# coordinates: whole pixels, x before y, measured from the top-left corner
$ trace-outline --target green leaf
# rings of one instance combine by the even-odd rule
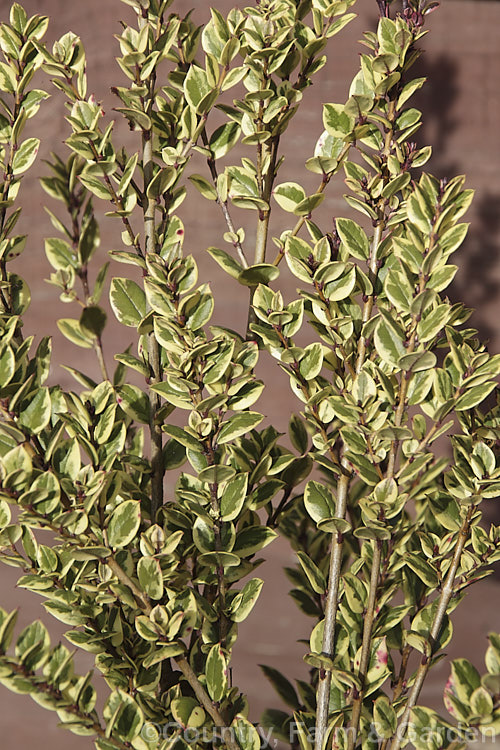
[[[57,270],[59,269],[76,268],[76,257],[68,242],[60,238],[49,238],[45,240],[45,253],[50,264]]]
[[[247,582],[242,590],[236,596],[231,603],[230,612],[231,619],[235,622],[242,622],[247,618],[254,606],[260,594],[264,581],[258,578],[254,578]]]
[[[140,526],[141,518],[140,502],[133,500],[126,500],[118,505],[113,512],[109,520],[107,531],[108,542],[111,547],[125,547],[133,540],[137,533]]]
[[[240,715],[238,715],[232,722],[231,727],[234,731],[236,741],[242,750],[260,750],[261,746],[261,738],[256,728],[247,719]]]
[[[305,347],[305,353],[299,363],[299,370],[301,375],[308,381],[312,380],[318,376],[321,371],[323,364],[323,346],[319,343],[316,342]]]
[[[349,532],[352,528],[351,524],[347,520],[343,518],[334,517],[330,517],[317,522],[318,529],[322,531],[331,533],[340,534],[344,535]]]
[[[272,194],[279,206],[284,210],[288,212],[293,212],[296,208],[306,197],[306,193],[302,187],[298,183],[290,182],[285,182],[275,187]]]
[[[245,286],[254,287],[259,284],[263,284],[267,285],[278,277],[280,273],[279,269],[272,264],[263,263],[261,264],[256,264],[242,270],[237,277],[239,282]]]
[[[144,111],[137,109],[122,107],[117,107],[115,111],[121,112],[129,121],[134,126],[138,126],[139,129],[147,130],[151,130],[152,124],[151,119]],[[102,195],[97,197],[103,197]],[[109,194],[107,197],[110,198]]]
[[[100,338],[106,325],[107,316],[105,311],[100,307],[96,305],[90,305],[92,306],[85,307],[81,314],[79,323],[80,327],[84,334]]]
[[[495,382],[491,382],[469,388],[464,394],[460,396],[455,405],[455,410],[460,411],[470,409],[482,403],[487,397],[497,386]]]
[[[14,175],[21,174],[25,172],[31,167],[35,160],[40,146],[40,140],[37,138],[27,138],[15,152],[12,164],[12,171]]]
[[[211,247],[206,250],[225,272],[237,280],[243,270],[243,266],[227,252],[214,247]]]
[[[18,615],[18,609],[12,611],[9,615],[5,615],[0,621],[0,649],[5,653],[10,646]],[[4,615],[4,611],[0,609],[0,613]]]
[[[444,327],[448,321],[452,312],[450,304],[441,304],[431,312],[417,324],[417,334],[420,341],[424,343],[434,338]]]
[[[246,498],[248,485],[248,474],[240,474],[227,482],[224,487],[220,501],[220,514],[223,521],[230,521],[236,519],[241,512]]]
[[[217,128],[212,135],[209,142],[209,147],[215,159],[219,159],[225,156],[234,146],[238,141],[241,129],[239,124],[233,121],[225,124]]]
[[[239,413],[231,417],[222,424],[217,437],[218,444],[224,444],[234,440],[250,431],[260,424],[264,418],[262,414],[255,412],[248,411],[248,412]]]
[[[304,216],[308,217],[323,201],[325,196],[324,192],[320,192],[308,196],[298,204],[295,208],[293,213],[298,216]]]
[[[374,341],[377,352],[383,361],[397,368],[400,358],[406,354],[406,349],[404,345],[402,336],[395,325],[391,325],[387,320],[382,318],[379,322],[375,330]]]
[[[149,184],[146,193],[147,197],[157,200],[167,192],[174,184],[177,178],[178,174],[174,167],[169,166],[161,168],[155,175]]]
[[[231,166],[226,169],[230,179],[230,197],[236,196],[240,196],[258,199],[259,197],[259,188],[254,174],[248,169],[240,168],[242,167]]]
[[[186,448],[187,448],[196,452],[202,452],[203,446],[197,439],[185,430],[174,425],[163,425],[162,429],[175,440]]]
[[[306,484],[304,495],[304,504],[307,511],[313,520],[318,523],[325,519],[329,519],[335,516],[335,504],[331,491],[316,481],[312,480]]]
[[[193,331],[199,330],[209,322],[214,308],[214,300],[211,293],[198,290],[193,294],[184,299],[179,309],[179,315],[182,315],[185,319],[184,325],[188,328]]]
[[[132,280],[125,278],[116,277],[111,280],[110,295],[110,300],[111,306],[118,320],[123,324],[130,327],[137,327],[146,313],[146,299],[144,291]]]
[[[470,706],[472,711],[476,716],[487,717],[491,717],[493,710],[493,702],[492,698],[486,689],[482,686],[475,689],[470,698]]]
[[[402,356],[398,361],[398,367],[407,372],[418,372],[431,370],[435,367],[437,360],[436,356],[433,352],[427,351],[419,351],[421,352],[416,352]]]
[[[277,693],[285,704],[296,710],[300,710],[300,702],[293,686],[287,678],[275,668],[265,665],[259,665],[265,675],[270,682]]]
[[[373,709],[373,715],[375,727],[378,736],[382,738],[388,738],[392,737],[396,730],[397,722],[397,717],[394,709],[385,695],[383,695],[376,699]]]
[[[57,320],[57,325],[61,333],[74,344],[83,348],[93,348],[93,338],[85,333],[82,329],[78,320],[68,318]]]
[[[145,377],[149,377],[149,371],[143,360],[141,360],[134,356],[126,353],[120,353],[114,355],[114,359],[119,362],[135,370]]]
[[[392,478],[388,478],[379,482],[375,487],[373,491],[373,496],[378,503],[383,503],[388,505],[392,505],[396,502],[398,495],[398,489],[396,481]]]
[[[35,394],[27,406],[20,412],[19,421],[22,426],[31,433],[36,434],[40,433],[50,422],[52,407],[49,389],[45,387],[41,387]]]
[[[27,282],[15,273],[8,273],[7,277],[10,285],[10,294],[12,302],[11,311],[14,315],[22,315],[29,307],[31,299],[31,294]]]
[[[317,566],[304,552],[298,551],[296,554],[303,569],[314,591],[319,594],[323,595],[326,591],[326,581],[324,576]]]
[[[423,558],[417,553],[407,553],[404,559],[407,566],[413,570],[426,586],[433,589],[438,585],[438,577],[434,567],[429,560]]]
[[[424,235],[428,235],[431,230],[431,219],[427,216],[418,200],[417,196],[413,192],[408,198],[406,204],[407,215],[411,223],[415,225]]]
[[[241,561],[238,555],[229,552],[221,551],[212,551],[201,554],[198,559],[201,565],[203,565],[213,569],[217,569],[221,567],[225,569],[227,568],[239,566]]]
[[[80,174],[79,179],[85,188],[102,200],[111,201],[111,195],[109,190],[99,177],[91,173]]]
[[[351,612],[359,614],[363,612],[366,604],[367,592],[365,587],[361,580],[351,573],[345,573],[343,577],[345,597],[346,597],[349,608]]]
[[[112,727],[113,735],[116,735],[126,742],[131,742],[137,737],[144,722],[144,717],[142,711],[134,700],[129,694],[122,690],[116,690],[109,697],[103,712],[108,724],[108,730]]]
[[[309,442],[309,436],[302,420],[297,414],[292,414],[289,423],[288,431],[292,444],[300,454],[305,454],[307,450]]]
[[[228,685],[227,678],[227,665],[225,657],[219,644],[214,644],[210,650],[207,659],[205,670],[207,689],[212,700],[218,702],[222,700],[226,693]]]
[[[324,289],[324,293],[327,299],[331,302],[341,301],[347,299],[355,287],[356,281],[356,266],[349,264],[346,268],[346,272],[339,277],[325,283]]]
[[[163,581],[162,570],[159,562],[156,558],[149,556],[145,556],[140,559],[137,565],[137,572],[141,590],[145,592],[149,598],[156,600],[162,599],[163,591]]]
[[[0,382],[4,388],[10,381],[16,370],[16,359],[10,346],[6,346],[0,356]]]
[[[353,257],[362,260],[367,260],[370,253],[370,247],[368,238],[365,232],[357,223],[352,220],[343,218],[337,218],[336,223],[337,231],[346,248]]]
[[[191,107],[196,111],[206,95],[212,90],[208,83],[206,72],[202,69],[195,65],[192,64],[184,80],[183,88],[186,100]]]
[[[207,521],[206,519],[199,515],[195,520],[192,529],[193,540],[199,551],[203,553],[210,552],[215,550],[215,532],[212,523]]]
[[[330,38],[337,34],[347,25],[358,16],[354,13],[344,13],[335,21],[329,25],[326,33],[328,38]],[[327,9],[331,7],[330,5],[327,5]],[[342,6],[339,7],[342,8]]]
[[[11,513],[9,504],[3,499],[0,499],[0,529],[4,530],[3,529],[10,524],[11,520]]]
[[[134,153],[128,160],[125,166],[118,186],[116,190],[118,196],[121,196],[125,194],[130,183],[133,177],[134,172],[138,161],[138,153]]]
[[[13,94],[15,93],[17,86],[16,70],[13,65],[10,65],[4,62],[0,62],[0,90]]]
[[[145,424],[149,424],[150,412],[150,404],[148,396],[144,391],[137,386],[130,384],[125,384],[117,389],[117,401],[125,413],[133,419]]]
[[[345,113],[345,105],[328,103],[323,105],[323,123],[325,128],[329,134],[337,138],[344,138],[352,132],[355,123],[355,119],[352,115]]]
[[[100,414],[99,421],[94,429],[94,438],[99,445],[105,444],[110,437],[114,427],[117,408],[117,403],[113,403],[108,407],[106,408],[102,414]]]
[[[81,467],[81,460],[80,449],[76,437],[68,440],[59,441],[56,449],[54,453],[53,462],[56,469],[61,474],[75,480]]]
[[[228,401],[228,408],[234,411],[241,411],[250,407],[258,400],[264,389],[264,384],[260,381],[256,380],[242,385],[235,394],[230,397]]]
[[[473,451],[474,455],[479,457],[482,465],[487,476],[493,475],[496,467],[496,463],[495,454],[492,449],[483,442],[480,442],[475,444]]]
[[[451,674],[449,682],[459,701],[468,706],[470,699],[473,692],[480,687],[480,676],[476,668],[466,659],[460,658],[452,661],[451,668]]]
[[[82,265],[86,265],[90,261],[100,244],[100,240],[99,227],[94,217],[92,215],[88,220],[84,221],[80,233],[78,249],[80,261]]]
[[[432,289],[437,292],[441,292],[449,286],[454,278],[458,270],[458,266],[454,265],[446,265],[433,271],[431,274],[427,284],[428,289]]]
[[[202,726],[205,721],[205,711],[199,706],[197,701],[193,698],[185,696],[187,697],[177,698],[172,701],[171,706],[172,714],[174,718],[180,725],[183,729],[187,729],[188,727],[195,728]]]
[[[213,185],[206,179],[200,175],[196,174],[191,174],[188,178],[193,184],[200,194],[204,197],[209,200],[217,201],[217,192]]]
[[[0,356],[0,382],[4,388],[9,383],[15,372],[16,368],[16,362],[14,352],[10,346],[5,346]]]
[[[247,557],[261,550],[276,539],[278,535],[274,530],[264,526],[254,525],[256,526],[247,526],[238,532],[236,541],[232,551],[236,553],[241,557]]]
[[[362,370],[358,375],[352,387],[352,394],[355,400],[360,404],[364,404],[369,398],[377,396],[377,388],[373,379],[368,373]]]
[[[181,643],[173,643],[164,646],[156,647],[152,653],[144,659],[142,663],[145,668],[148,669],[166,659],[169,659],[184,653],[185,649],[184,645]],[[154,640],[157,640],[156,634]]]
[[[384,17],[380,19],[377,30],[377,34],[380,50],[381,53],[398,54],[400,51],[397,46],[398,32],[398,28],[393,20]]]

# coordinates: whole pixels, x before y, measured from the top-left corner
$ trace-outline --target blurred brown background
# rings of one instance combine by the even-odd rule
[[[480,309],[472,319],[493,352],[499,352],[500,272],[500,148],[499,143],[500,3],[483,0],[443,0],[441,7],[430,16],[422,46],[425,52],[415,73],[429,79],[415,106],[424,109],[424,126],[418,135],[419,144],[432,144],[434,153],[429,169],[439,177],[466,173],[468,186],[478,191],[467,220],[471,222],[470,235],[457,260],[461,268],[452,291],[453,297]],[[83,359],[88,351],[76,349],[63,339],[55,325],[56,318],[79,315],[74,309],[59,302],[56,291],[42,280],[51,273],[43,251],[43,238],[56,235],[42,206],[50,201],[36,181],[45,172],[42,160],[53,150],[64,156],[69,127],[63,120],[62,96],[50,88],[52,95],[33,122],[32,132],[43,140],[36,168],[25,179],[22,189],[23,213],[21,230],[30,233],[27,248],[18,263],[18,271],[30,282],[33,306],[25,318],[26,330],[39,336],[49,333],[54,335],[53,381],[72,388],[77,384],[57,364],[62,361],[94,373],[91,354],[88,365]],[[308,637],[309,625],[287,596],[288,585],[281,568],[293,561],[286,545],[277,542],[266,550],[267,561],[258,572],[267,583],[251,618],[243,625],[234,658],[233,681],[249,694],[255,721],[264,707],[281,705],[256,666],[263,662],[283,670],[289,678],[302,676],[304,646],[296,640]],[[376,24],[377,7],[374,0],[359,0],[355,9],[360,16],[331,42],[329,61],[305,95],[305,101],[283,141],[286,159],[278,180],[296,180],[313,193],[318,178],[303,168],[321,131],[321,103],[345,101],[350,82],[357,69],[360,33]],[[48,38],[51,42],[69,29],[81,36],[87,50],[89,86],[112,118],[115,103],[109,91],[112,84],[122,84],[123,77],[113,58],[118,48],[112,34],[120,34],[119,18],[131,20],[131,10],[117,0],[86,0],[82,4],[62,0],[25,0],[24,6],[30,14],[39,13],[51,17]],[[247,294],[224,276],[203,249],[211,245],[222,246],[223,220],[214,203],[200,201],[193,212],[190,199],[181,208],[186,227],[186,249],[196,254],[202,280],[210,280],[217,301],[214,321],[243,331],[246,319]],[[58,730],[56,716],[38,707],[27,697],[13,695],[0,687],[0,748],[23,750],[36,747],[63,750],[68,747],[88,749],[91,741]],[[467,656],[481,668],[487,632],[500,629],[499,586],[492,577],[472,590],[453,620],[456,635],[448,657]],[[65,629],[47,617],[36,596],[14,588],[16,572],[2,566],[0,604],[9,610],[19,605],[21,626],[40,616],[50,626],[56,640]],[[264,356],[262,366],[273,378],[260,407],[277,428],[285,431],[291,409],[297,408],[276,364]],[[339,179],[329,190],[317,222],[328,231],[333,216],[347,214]],[[172,9],[182,15],[194,7],[196,21],[204,23],[211,3],[226,12],[237,0],[177,0]],[[448,674],[448,664],[441,662],[435,669],[426,686],[424,699],[445,714],[440,696]],[[111,326],[104,343],[109,365],[114,351],[122,351],[134,339],[130,330]],[[100,259],[104,262],[106,251],[119,247],[121,227],[114,218],[102,222]],[[286,225],[287,216],[276,208],[272,233],[278,235]],[[295,293],[295,285],[283,268],[281,284],[287,294]],[[8,16],[10,1],[0,0],[1,20]],[[116,143],[120,132],[131,143],[127,128],[117,124]],[[91,667],[91,657],[78,660],[82,671]],[[111,273],[122,276],[125,269],[115,264]],[[241,216],[235,210],[233,217],[237,226]],[[201,161],[196,171],[205,171]],[[499,524],[500,511],[494,513]]]

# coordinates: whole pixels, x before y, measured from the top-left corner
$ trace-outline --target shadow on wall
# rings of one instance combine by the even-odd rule
[[[473,204],[473,219],[460,256],[460,271],[450,290],[451,300],[462,301],[475,310],[471,323],[478,329],[481,340],[488,344],[496,332],[491,316],[491,310],[486,310],[484,304],[500,296],[500,280],[493,271],[498,262],[498,253],[500,242],[500,194],[483,191]],[[456,160],[447,152],[447,144],[452,133],[459,125],[453,113],[459,93],[459,71],[455,62],[444,53],[433,59],[421,58],[415,66],[415,72],[418,77],[427,77],[427,83],[416,98],[416,105],[423,110],[423,125],[417,137],[421,144],[433,143],[433,155],[430,167],[433,174],[439,178],[451,178],[460,172],[460,154]]]
[[[475,310],[471,318],[471,325],[478,329],[480,339],[488,346],[498,332],[498,326],[495,326],[491,308],[488,304],[500,298],[499,250],[500,246],[500,195],[484,189],[476,196],[470,215],[465,217],[471,221],[469,232],[459,255],[459,272],[450,289],[450,298],[454,301],[460,301]],[[414,69],[415,77],[427,77],[427,83],[415,98],[415,106],[423,111],[423,124],[417,136],[420,145],[433,144],[433,154],[429,169],[437,177],[450,179],[461,172],[460,154],[454,155],[449,153],[448,143],[450,136],[460,125],[454,113],[460,90],[459,69],[453,59],[443,53],[431,59],[427,56],[420,58]],[[500,524],[500,508],[490,502],[484,509],[485,526]],[[500,580],[500,566],[496,566],[495,578]]]

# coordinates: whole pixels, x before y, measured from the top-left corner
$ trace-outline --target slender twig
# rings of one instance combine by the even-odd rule
[[[346,143],[342,149],[336,160],[337,162],[336,169],[324,174],[322,180],[314,194],[319,194],[323,193],[334,174],[337,168],[347,155],[351,147],[352,143]],[[299,218],[291,232],[288,236],[293,237],[297,236],[308,217],[306,215]],[[280,264],[285,254],[284,248],[281,248],[272,263],[277,266]]]
[[[42,693],[50,697],[64,712],[72,714],[75,718],[80,720],[87,728],[92,729],[95,734],[105,739],[110,744],[119,750],[126,750],[130,747],[129,743],[125,743],[109,735],[94,715],[82,712],[75,703],[73,697],[67,696],[57,688],[46,681],[41,681],[36,673],[30,671],[23,664],[12,663],[11,659],[7,656],[7,665],[14,673],[19,675],[31,683],[37,693]],[[64,726],[64,721],[60,726]]]
[[[260,264],[265,263],[271,211],[270,201],[275,177],[278,150],[279,146],[279,135],[273,139],[269,149],[270,160],[264,180],[262,177],[262,164],[258,170],[258,181],[261,186],[261,198],[266,202],[267,206],[264,210],[259,208],[259,217],[257,227],[255,248],[254,255],[254,264]],[[252,286],[250,289],[250,300],[247,325],[247,337],[250,337],[251,332],[250,325],[256,322],[256,316],[252,304],[253,297],[256,287]]]
[[[211,700],[205,689],[199,681],[197,676],[187,660],[184,656],[175,656],[174,659],[196,696],[200,703],[207,712],[218,727],[227,727],[226,723],[215,704]],[[105,562],[120,581],[131,590],[138,604],[146,615],[150,616],[152,608],[148,598],[138,587],[135,583],[121,567],[117,562],[113,556],[105,559]],[[240,750],[239,746],[234,737],[234,735],[228,726],[224,739],[230,750]]]
[[[322,650],[328,657],[333,658],[335,649],[335,629],[338,605],[338,593],[341,573],[343,538],[340,533],[332,535],[332,543],[330,563],[328,592],[325,607],[325,625]],[[320,670],[317,692],[316,741],[316,750],[321,750],[323,739],[328,725],[328,713],[331,679],[331,670]],[[343,460],[342,463],[345,473],[340,477],[337,494],[336,517],[345,518],[347,507],[347,498],[351,475],[350,465]],[[382,228],[378,231],[376,227],[371,250],[371,266],[376,274],[377,251],[382,235]],[[353,379],[361,372],[366,354],[366,342],[361,348],[358,344],[358,354]],[[369,319],[373,305],[373,297],[371,294],[365,301],[362,314],[364,321]],[[368,633],[367,629],[367,639],[371,640],[371,624]],[[376,555],[374,551],[374,564],[372,568],[372,574],[375,569]],[[377,581],[380,564],[379,560],[376,569]],[[371,597],[375,597],[376,583]]]
[[[316,280],[312,279],[315,290],[324,306],[324,310],[327,318],[331,326],[333,327],[333,320],[329,304],[330,304],[325,295],[323,288]],[[349,356],[343,344],[336,342],[336,347],[342,356],[346,369],[354,380],[358,374],[349,360]]]
[[[226,584],[224,572],[224,568],[219,559],[217,559],[216,567],[217,581],[217,589],[219,613],[218,617],[219,633],[219,641],[224,649],[226,646],[226,639],[228,624],[224,611],[226,607]],[[212,510],[216,517],[214,524],[215,549],[218,553],[223,551],[222,536],[222,524],[218,494],[218,482],[210,483],[211,505]],[[210,444],[209,465],[214,465],[214,455],[212,446]]]
[[[105,563],[116,576],[120,582],[129,588],[133,594],[138,604],[145,614],[150,615],[152,611],[152,608],[148,598],[122,568],[113,556],[113,554],[104,560]]]
[[[235,738],[233,729],[228,726],[201,684],[192,668],[185,657],[175,657],[176,662],[184,676],[192,688],[199,702],[211,717],[215,725],[227,730],[221,734],[223,740],[230,750],[240,750],[240,746]]]
[[[364,683],[369,664],[373,626],[375,615],[381,559],[381,544],[378,540],[373,543],[372,565],[368,600],[364,621],[360,661],[358,673],[361,681],[361,689],[355,694],[351,718],[351,731],[348,738],[348,749],[352,750],[355,744],[362,704]],[[362,326],[371,319],[374,303],[375,287],[378,271],[378,252],[387,220],[385,203],[382,199],[379,205],[378,214],[371,245],[368,265],[370,281],[372,285],[371,293],[364,300],[362,315]],[[316,750],[321,750],[321,745],[327,726],[328,717],[329,683],[327,690],[320,680],[317,696],[318,710],[316,728]],[[354,379],[361,373],[366,358],[367,342],[361,332],[358,342]],[[386,134],[382,156],[386,162],[392,149],[393,128],[391,127]],[[392,123],[395,117],[395,102],[391,101],[389,105],[388,118]],[[334,629],[338,600],[331,604],[331,615]],[[337,544],[332,547],[332,559],[338,557]],[[334,585],[336,600],[338,595],[338,581]],[[350,474],[346,481],[346,496],[349,488]],[[340,577],[340,567],[333,572]],[[332,640],[331,659],[334,652],[334,644]],[[325,609],[325,632],[327,614]],[[344,151],[350,145],[346,144]],[[340,563],[342,554],[340,549]]]
[[[449,569],[440,595],[437,610],[428,637],[428,642],[432,653],[435,649],[449,604],[454,592],[454,585],[457,572],[465,545],[469,537],[470,525],[476,506],[470,505],[459,533],[451,565]],[[409,693],[405,709],[391,743],[390,750],[399,750],[404,739],[407,730],[411,712],[417,702],[422,687],[431,663],[431,656],[424,654],[416,674],[415,680]]]
[[[214,158],[211,156],[207,158],[207,162],[217,194],[216,202],[220,207],[230,233],[237,236],[236,230],[229,211],[227,200],[222,200],[219,194],[218,187],[218,173]],[[245,269],[249,266],[242,244],[238,238],[233,243],[238,255],[240,261]],[[201,135],[205,147],[209,148],[209,143],[206,131],[206,128],[204,128]]]
[[[157,513],[163,502],[163,437],[161,427],[158,421],[158,413],[161,407],[161,400],[159,395],[150,389],[149,393],[150,403],[150,422],[151,448],[151,519],[154,523]],[[150,384],[161,382],[162,376],[159,345],[153,333],[148,336],[148,356],[151,373]]]
[[[211,700],[184,656],[175,656],[174,659],[201,704],[210,715],[216,725],[220,727],[226,727],[226,723],[215,704]],[[103,563],[107,565],[120,582],[131,591],[139,607],[145,615],[150,616],[153,609],[147,596],[119,564],[110,549],[110,554],[107,558],[103,558]],[[230,750],[240,750],[239,746],[230,727],[228,727],[224,739]],[[73,540],[75,535],[69,534],[66,530],[53,526],[47,520],[46,525],[53,530]],[[97,727],[95,732],[99,733]],[[122,748],[121,744],[116,746]]]
[[[97,358],[102,375],[104,380],[110,380],[106,365],[104,357],[103,349],[103,345],[101,336],[97,336],[95,341],[94,348]]]
[[[161,407],[161,399],[159,394],[150,389],[149,393],[150,409],[149,423],[151,443],[151,521],[155,521],[157,513],[163,503],[163,434],[158,419],[158,413]],[[156,202],[154,196],[148,196],[148,190],[154,177],[153,142],[153,131],[142,129],[142,135],[143,187],[144,252],[146,258],[151,254],[155,254],[155,214]],[[148,335],[148,359],[150,370],[150,384],[154,385],[162,381],[162,371],[159,344],[153,332]],[[157,72],[153,71],[148,79],[148,90],[147,97],[142,101],[145,113],[150,117],[154,104],[154,90]],[[147,23],[147,19],[142,18],[139,24],[141,28]]]
[[[72,236],[73,250],[78,256],[78,246],[80,241],[81,227],[79,216],[85,200],[84,193],[79,195],[74,191],[70,192],[70,204],[68,207],[71,217],[72,225]],[[93,346],[99,365],[103,379],[109,381],[109,377],[105,361],[103,346],[101,335],[94,335]],[[78,275],[81,281],[85,300],[85,307],[89,305],[90,293],[88,278],[88,267],[86,262],[78,270]],[[70,190],[69,184],[67,189]]]
[[[257,228],[254,262],[256,264],[264,263],[266,259],[266,254],[270,215],[271,213],[270,202],[273,184],[274,182],[277,157],[279,145],[279,135],[273,139],[270,149],[270,161],[262,186],[262,198],[269,206],[265,209],[259,210],[259,220]]]
[[[377,266],[377,251],[380,244],[385,226],[385,219],[382,217],[378,222],[375,228],[372,242],[369,263],[369,267],[370,281],[374,287],[376,280],[378,267]],[[365,359],[367,342],[365,336],[361,335],[358,341],[356,368],[356,374],[360,373]],[[367,298],[363,307],[362,320],[362,327],[370,318],[373,310],[375,289],[373,288],[373,292]]]
[[[406,682],[406,673],[410,656],[413,650],[410,645],[406,644],[403,649],[401,657],[401,661],[398,675],[398,679],[393,692],[392,704],[394,705],[403,692]],[[380,750],[387,750],[391,738],[385,738],[382,743]]]
[[[371,573],[367,606],[363,622],[363,629],[362,642],[358,675],[361,681],[361,689],[355,697],[353,702],[350,726],[351,730],[348,741],[348,749],[352,750],[355,745],[364,694],[364,685],[369,665],[371,651],[373,624],[374,624],[381,565],[382,544],[380,540],[375,540],[373,544],[372,566]],[[401,372],[398,400],[394,423],[396,428],[401,426],[406,406],[406,397],[409,381],[409,373]],[[387,480],[393,478],[399,446],[398,439],[392,441],[389,453],[386,475]],[[415,344],[415,338],[413,334],[408,347],[408,354],[413,351]]]
[[[13,163],[14,157],[18,148],[18,142],[17,137],[21,131],[14,128],[20,114],[22,105],[24,99],[23,93],[18,85],[16,90],[13,110],[12,113],[12,126],[11,137],[9,143],[9,154],[7,162],[2,165],[4,172],[4,180],[2,188],[1,200],[2,206],[0,210],[0,236],[4,239],[3,235],[8,205],[9,207],[9,194],[13,181]],[[0,285],[0,302],[5,313],[12,312],[12,295],[10,286],[9,284],[5,295],[4,290]],[[6,254],[4,253],[0,259],[0,281],[6,282],[8,278],[6,264]],[[22,60],[16,63],[18,70],[18,82],[22,79],[26,63]],[[16,332],[16,338],[23,338],[19,327]]]
[[[332,543],[330,555],[329,578],[328,589],[325,604],[324,632],[322,644],[322,653],[333,660],[335,649],[335,630],[338,606],[338,597],[341,573],[343,546],[343,534],[337,531],[332,537]],[[330,692],[332,673],[331,669],[320,669],[317,690],[317,706],[315,744],[316,750],[321,750],[328,723]],[[337,498],[335,512],[336,518],[345,518],[347,507],[347,500],[351,474],[344,459],[343,466],[344,472],[339,481],[337,489]]]

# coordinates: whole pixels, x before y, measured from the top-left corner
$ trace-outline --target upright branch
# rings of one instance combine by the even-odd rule
[[[144,226],[144,254],[146,259],[156,253],[156,232],[155,223],[156,199],[151,187],[155,175],[154,160],[154,133],[151,127],[143,128],[142,133],[143,208]],[[163,504],[163,482],[164,478],[163,439],[159,415],[161,400],[159,394],[150,389],[150,404],[149,423],[151,443],[151,520],[156,519],[157,512]],[[148,336],[148,359],[150,371],[150,384],[155,385],[162,381],[162,373],[160,347],[152,331]],[[146,96],[141,98],[142,107],[148,122],[151,122],[155,101],[156,72],[154,67],[147,80]],[[148,37],[145,54],[151,54],[153,45],[157,42],[162,30],[161,26],[156,28],[156,38],[148,25],[148,12],[144,10],[138,26]],[[136,84],[141,86],[140,71],[138,67]],[[152,35],[153,44],[149,43]]]

